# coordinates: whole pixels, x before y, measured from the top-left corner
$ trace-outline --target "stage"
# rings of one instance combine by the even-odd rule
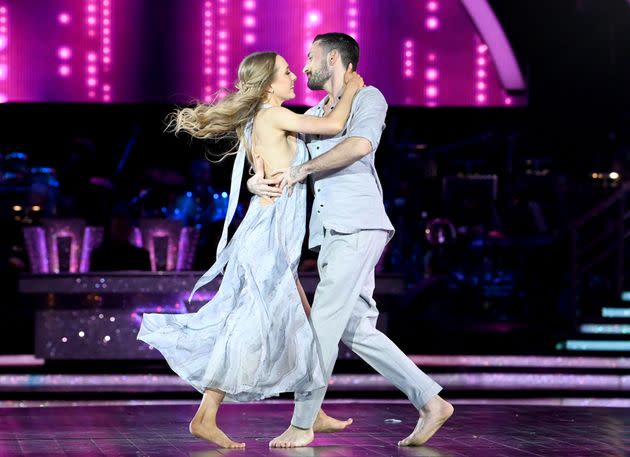
[[[412,430],[417,419],[416,412],[408,403],[401,401],[377,401],[344,400],[327,402],[324,406],[327,413],[340,418],[353,417],[354,423],[342,433],[318,435],[310,447],[298,449],[268,449],[268,441],[285,429],[290,418],[292,405],[290,401],[272,401],[244,404],[225,404],[220,412],[219,424],[231,437],[247,444],[246,450],[218,450],[213,445],[194,438],[188,432],[188,423],[197,408],[194,402],[156,402],[149,404],[118,402],[98,406],[91,403],[49,407],[4,407],[0,409],[0,457],[21,455],[55,457],[60,456],[179,456],[204,457],[228,455],[259,456],[482,456],[486,457],[551,456],[623,456],[630,450],[630,414],[627,408],[611,408],[482,404],[470,404],[454,401],[455,413],[447,424],[422,448],[398,448],[396,443]]]

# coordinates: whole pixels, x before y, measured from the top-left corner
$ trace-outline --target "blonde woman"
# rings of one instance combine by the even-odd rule
[[[204,395],[201,404],[190,424],[190,433],[225,448],[242,448],[246,444],[233,441],[216,425],[216,414],[224,397],[239,401],[257,400],[287,392],[294,392],[297,399],[308,397],[311,391],[323,387],[325,378],[317,345],[308,320],[309,305],[298,279],[297,271],[306,224],[306,190],[303,182],[294,186],[290,195],[286,190],[275,201],[265,195],[252,197],[247,213],[231,240],[227,244],[227,230],[235,210],[246,157],[252,168],[263,166],[268,179],[271,171],[285,168],[308,161],[308,150],[295,133],[334,135],[343,130],[355,94],[363,85],[363,79],[355,73],[347,72],[348,85],[333,114],[324,118],[296,114],[281,105],[295,97],[294,84],[296,79],[285,59],[273,52],[253,53],[240,62],[237,89],[215,105],[200,105],[175,111],[171,124],[175,132],[184,132],[201,139],[215,139],[235,136],[238,140],[227,215],[217,254],[217,261],[197,282],[190,296],[222,273],[221,285],[215,296],[195,314],[144,314],[138,338],[158,349],[176,373]],[[352,421],[338,421],[320,411],[315,427],[322,431],[338,431]]]

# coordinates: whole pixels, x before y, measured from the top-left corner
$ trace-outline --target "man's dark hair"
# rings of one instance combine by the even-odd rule
[[[353,65],[353,70],[356,71],[359,59],[359,46],[355,39],[349,35],[342,33],[332,32],[334,33],[329,33],[317,35],[312,42],[317,42],[324,50],[326,54],[331,51],[336,49],[339,53],[343,64],[346,69],[351,62]]]

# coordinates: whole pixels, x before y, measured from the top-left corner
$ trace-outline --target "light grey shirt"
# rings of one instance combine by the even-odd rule
[[[313,188],[315,197],[309,225],[309,249],[319,250],[323,239],[324,229],[344,233],[353,233],[363,230],[384,230],[389,232],[389,240],[394,235],[394,229],[385,211],[381,185],[374,164],[375,156],[385,124],[384,122],[387,110],[387,104],[381,92],[373,86],[366,86],[355,95],[349,117],[343,130],[337,136],[305,135],[305,140],[311,157],[314,158],[327,152],[347,138],[360,137],[367,139],[372,145],[371,153],[344,168],[312,174]],[[319,104],[308,110],[305,114],[323,117],[326,96]]]

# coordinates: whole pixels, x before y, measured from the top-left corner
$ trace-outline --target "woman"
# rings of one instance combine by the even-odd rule
[[[349,114],[354,94],[364,85],[360,75],[348,73],[346,90],[333,113],[323,118],[295,114],[281,105],[295,96],[294,87],[296,76],[291,72],[285,59],[271,51],[248,55],[239,65],[237,91],[216,104],[183,109],[174,113],[172,126],[175,133],[183,131],[197,138],[217,139],[236,134],[239,145],[232,176],[230,199],[222,237],[217,250],[217,261],[198,281],[191,294],[223,272],[222,283],[214,298],[194,314],[144,314],[138,338],[160,350],[174,371],[204,395],[198,411],[189,425],[192,434],[226,448],[244,447],[244,443],[235,443],[216,426],[216,413],[225,396],[238,401],[251,401],[277,395],[282,392],[294,392],[298,400],[325,383],[316,345],[307,317],[310,307],[296,274],[305,232],[306,192],[304,184],[295,185],[290,196],[286,191],[276,200],[254,196],[245,217],[228,244],[227,230],[237,204],[245,156],[253,168],[256,161],[264,164],[265,173],[309,160],[305,144],[297,138],[296,133],[334,135],[342,130]],[[318,431],[335,431],[343,428],[352,421],[337,421],[320,411]]]

